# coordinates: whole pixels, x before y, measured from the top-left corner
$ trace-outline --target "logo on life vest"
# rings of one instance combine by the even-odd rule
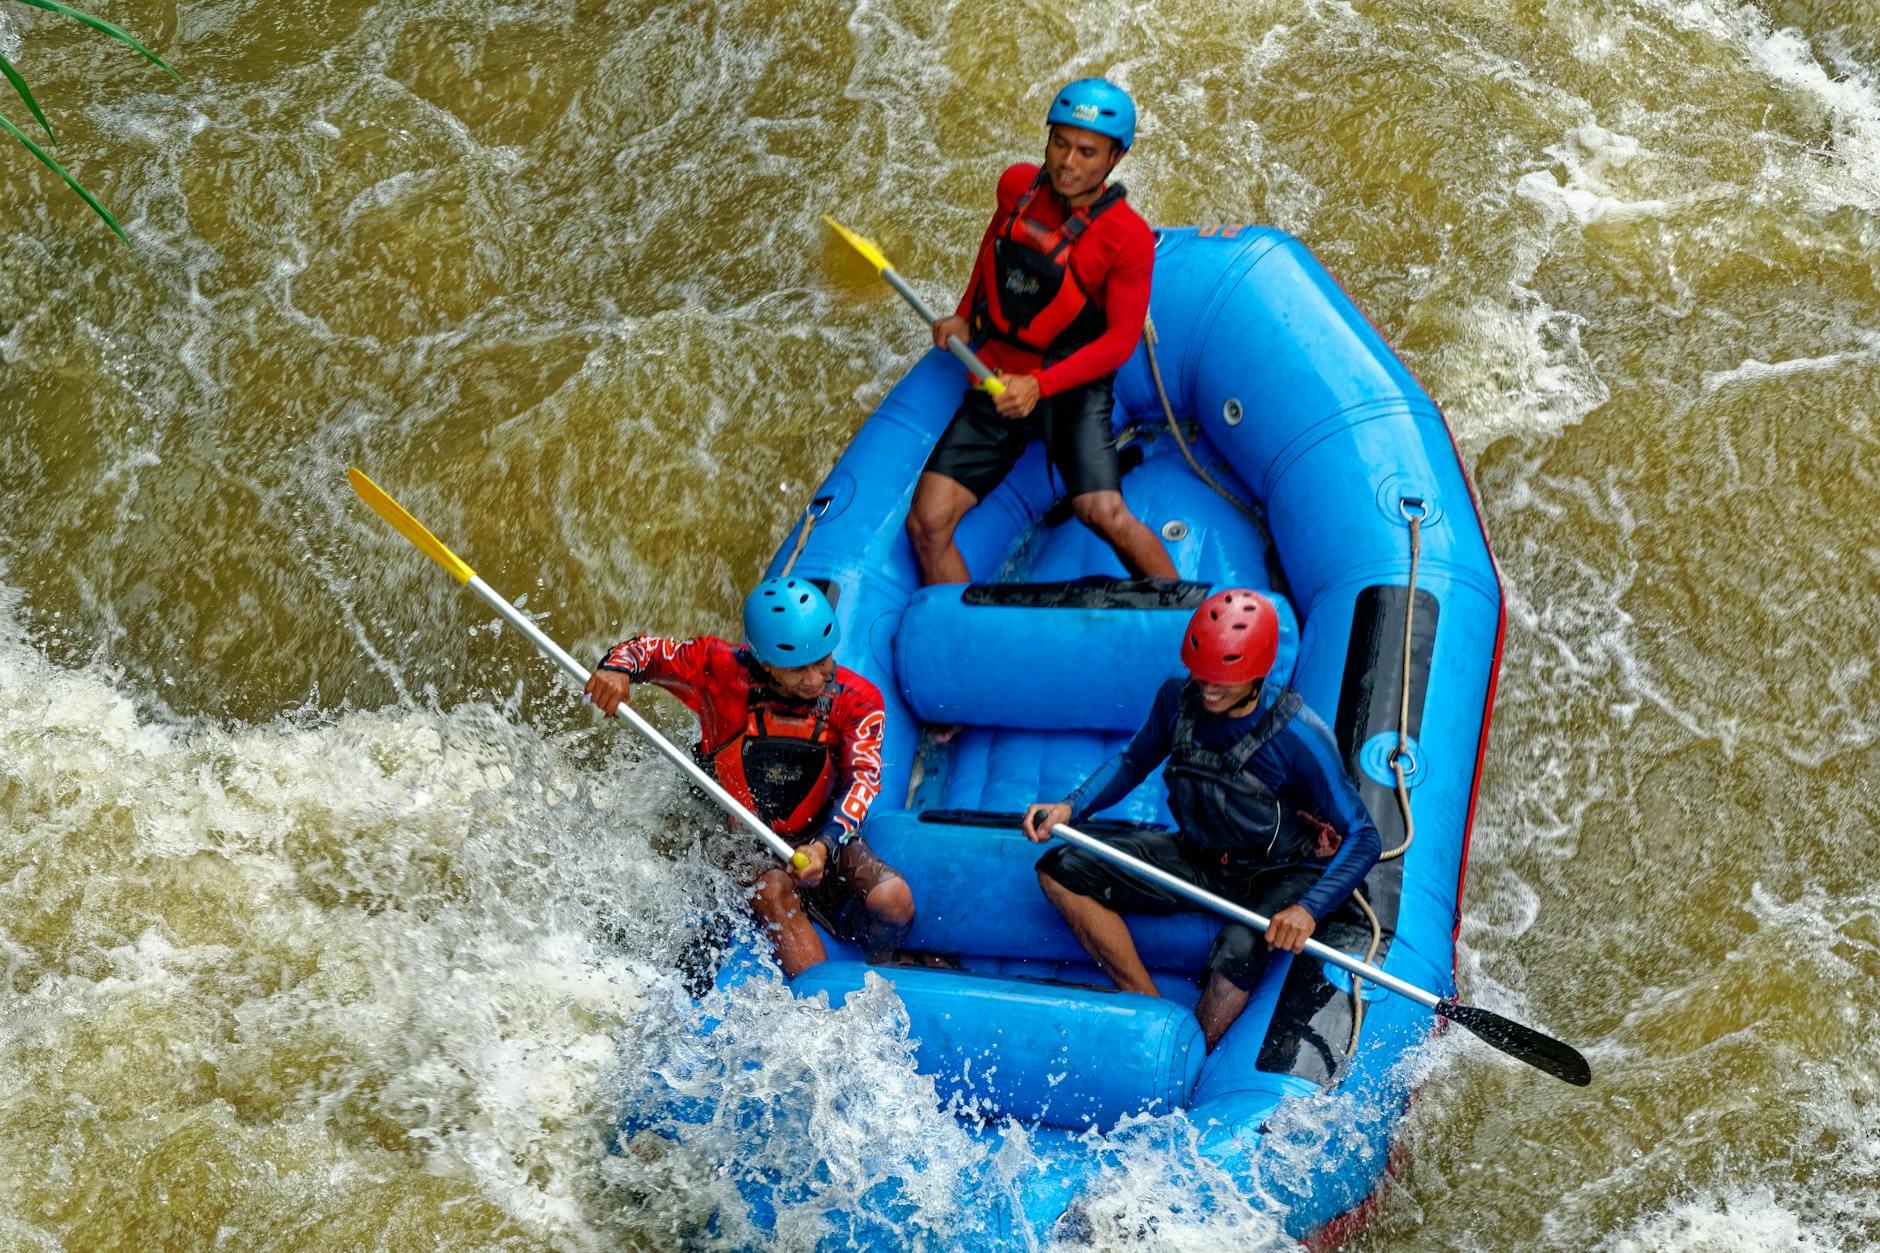
[[[1093,104],[1079,104],[1072,107],[1072,116],[1079,121],[1096,121],[1099,116],[1099,107]]]
[[[1016,269],[1008,270],[1002,285],[1006,290],[1015,294],[1024,295],[1036,294],[1040,288],[1038,280]]]

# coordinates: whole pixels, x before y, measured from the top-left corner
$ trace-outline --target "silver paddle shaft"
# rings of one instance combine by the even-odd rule
[[[1052,827],[1053,835],[1087,852],[1104,859],[1225,917],[1264,932],[1269,928],[1270,919],[1207,891],[1175,875],[1132,856],[1064,824]],[[1307,939],[1304,952],[1433,1009],[1439,1009],[1442,998],[1316,940]]]
[[[617,710],[617,716],[624,719],[740,824],[764,841],[781,860],[788,862],[794,857],[795,849],[764,823],[694,761],[690,755],[674,745],[626,703],[622,701]],[[466,585],[507,622],[521,632],[543,653],[558,664],[578,685],[585,685],[591,673],[480,577],[473,575]]]
[[[913,308],[931,329],[937,320],[932,311],[891,266],[881,270],[881,275]],[[964,365],[975,380],[981,382],[993,376],[994,372],[983,363],[967,344],[957,336],[949,335],[946,342],[947,349]]]

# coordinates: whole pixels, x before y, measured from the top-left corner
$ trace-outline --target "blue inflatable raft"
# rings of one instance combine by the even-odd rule
[[[1409,1096],[1400,1059],[1433,1029],[1429,1010],[1367,985],[1354,1006],[1349,977],[1308,958],[1273,960],[1247,1009],[1210,1056],[1192,1016],[1199,973],[1220,919],[1203,913],[1130,920],[1163,999],[1118,993],[1092,964],[1037,886],[1033,868],[1042,852],[1016,829],[1028,802],[1061,797],[1125,743],[1178,663],[1179,631],[1210,587],[1258,587],[1278,604],[1284,628],[1275,679],[1292,684],[1327,722],[1390,851],[1364,885],[1377,926],[1327,926],[1317,937],[1441,995],[1451,993],[1458,903],[1504,621],[1500,585],[1473,494],[1442,414],[1327,272],[1298,240],[1272,229],[1159,230],[1152,310],[1158,367],[1178,430],[1171,430],[1145,347],[1118,374],[1116,419],[1128,506],[1162,537],[1186,585],[1172,590],[1129,582],[1107,546],[1064,514],[1038,444],[961,526],[957,539],[978,584],[921,589],[903,526],[918,472],[959,401],[965,375],[943,352],[922,359],[865,423],[809,505],[814,524],[791,571],[828,589],[844,630],[840,660],[878,683],[888,704],[882,792],[863,834],[911,883],[919,912],[907,948],[957,957],[962,970],[867,967],[847,945],[794,981],[794,992],[839,1004],[873,972],[891,981],[906,1008],[920,1066],[994,1145],[1022,1126],[1032,1166],[984,1197],[976,1242],[995,1248],[1049,1241],[1106,1161],[1112,1129],[1181,1125],[1195,1151],[1297,1237],[1322,1232],[1370,1198],[1387,1170],[1391,1134]],[[1308,1157],[1275,1149],[1281,1102],[1327,1095],[1342,1112],[1338,1135],[1309,1136]],[[1159,774],[1084,830],[1172,824]],[[869,1226],[898,1205],[890,1180],[847,1223],[840,1244],[892,1243],[891,1226]],[[747,1179],[742,1189],[760,1226],[786,1194]],[[921,736],[923,723],[963,728],[943,746]],[[767,572],[777,574],[801,537],[798,524]]]

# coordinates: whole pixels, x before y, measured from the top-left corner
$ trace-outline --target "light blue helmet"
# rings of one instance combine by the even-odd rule
[[[746,598],[743,609],[745,635],[758,659],[767,664],[786,668],[812,664],[832,654],[841,636],[831,605],[821,591],[805,579],[772,579],[759,583]]]
[[[1103,78],[1084,78],[1069,83],[1058,92],[1047,115],[1047,124],[1066,124],[1083,128],[1116,139],[1126,152],[1133,144],[1136,126],[1136,108],[1125,90]]]

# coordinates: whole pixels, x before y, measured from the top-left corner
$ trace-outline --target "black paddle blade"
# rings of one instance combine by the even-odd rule
[[[1591,1079],[1590,1065],[1578,1051],[1561,1041],[1487,1010],[1463,1004],[1451,999],[1443,999],[1434,1009],[1438,1015],[1465,1028],[1494,1047],[1546,1073],[1576,1086],[1587,1086]]]

